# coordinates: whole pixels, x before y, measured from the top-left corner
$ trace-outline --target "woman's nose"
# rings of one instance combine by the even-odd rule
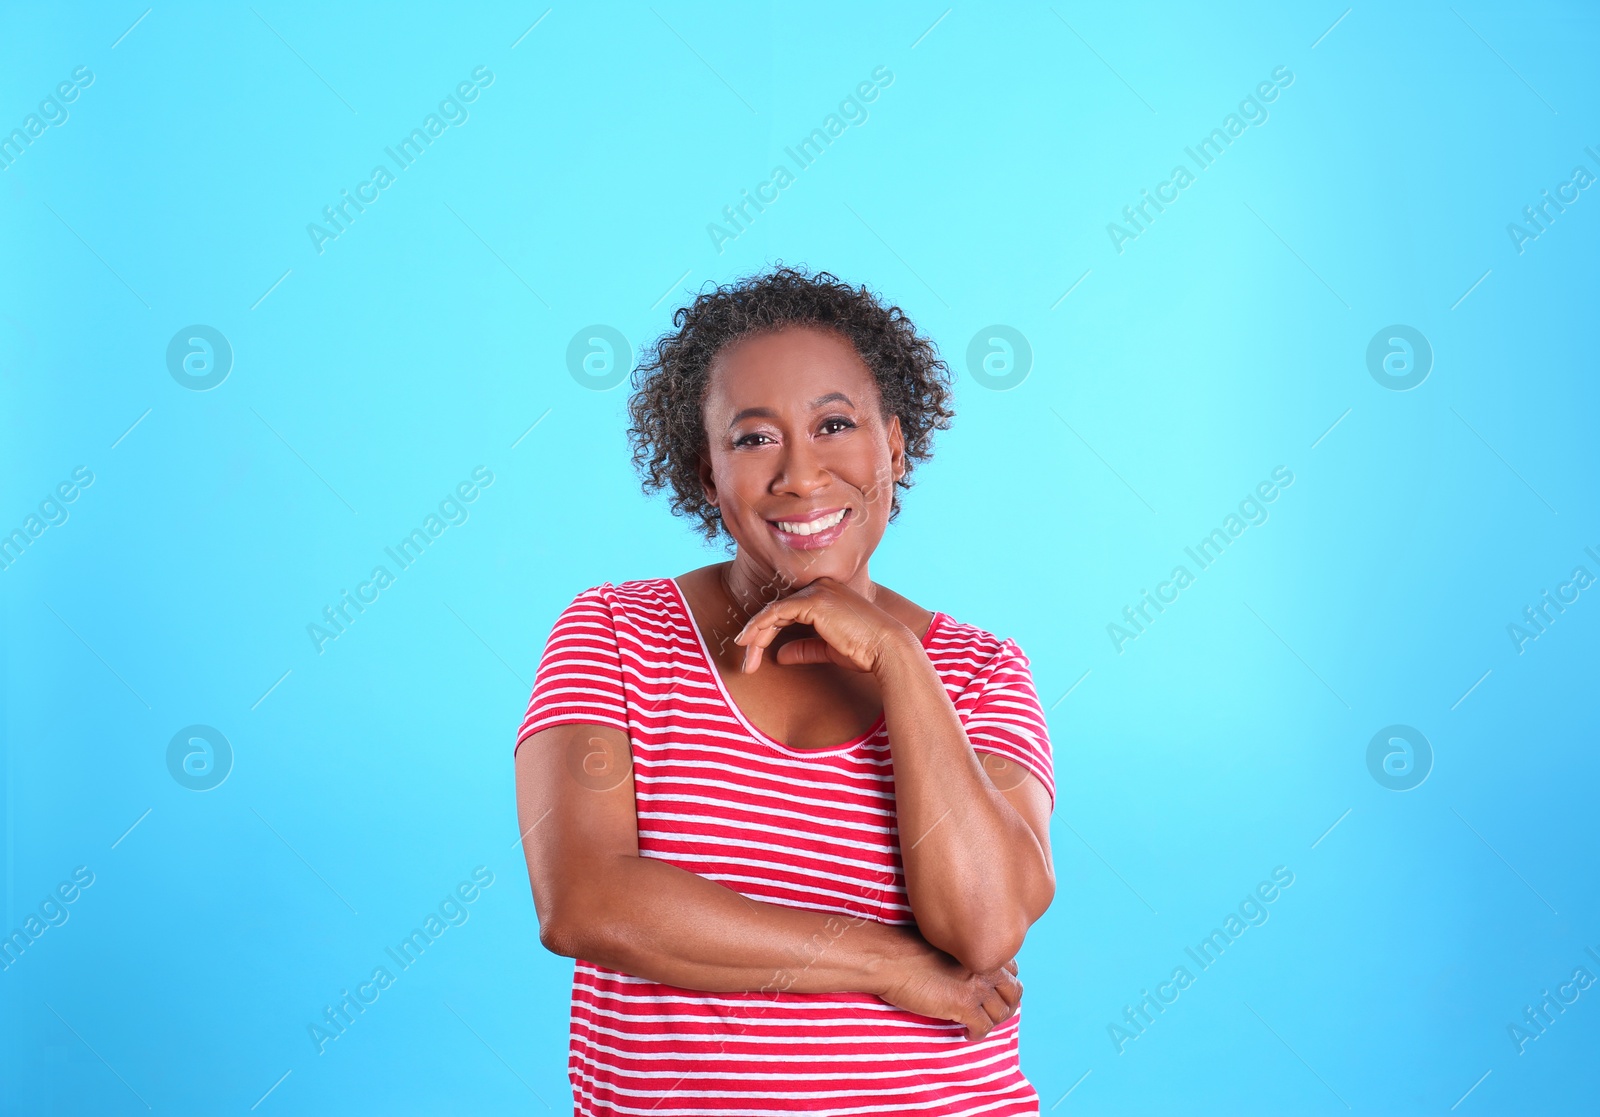
[[[774,491],[788,492],[801,496],[808,496],[826,486],[831,481],[831,475],[815,449],[805,442],[789,442],[780,459],[779,470],[773,482]]]

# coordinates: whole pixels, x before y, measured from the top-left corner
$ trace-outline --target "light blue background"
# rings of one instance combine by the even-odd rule
[[[1,18],[0,128],[12,129],[81,64],[96,80],[0,177],[0,360],[4,421],[0,530],[11,531],[78,465],[96,480],[0,578],[4,618],[5,932],[81,864],[96,880],[0,979],[4,1100],[10,1113],[564,1112],[569,961],[542,950],[517,839],[510,751],[548,625],[578,589],[675,573],[721,558],[637,489],[623,435],[626,388],[592,392],[568,374],[568,341],[598,322],[643,345],[693,292],[783,259],[872,284],[936,339],[955,371],[958,413],[873,564],[874,577],[923,603],[1016,639],[1030,655],[1055,744],[1057,901],[1027,939],[1023,1066],[1053,1113],[1527,1113],[1589,1110],[1600,1087],[1600,986],[1587,991],[1520,1055],[1506,1027],[1580,965],[1600,975],[1594,694],[1600,591],[1590,589],[1520,654],[1506,627],[1600,548],[1595,317],[1600,190],[1588,190],[1519,254],[1505,227],[1581,165],[1600,175],[1600,20],[1587,5],[1139,6],[561,6],[473,10],[266,3],[10,8]],[[480,464],[496,477],[458,523],[320,655],[305,629]],[[1120,1054],[1107,1029],[1279,864],[1296,874],[1271,911]],[[453,127],[319,255],[305,229],[480,64],[496,77]],[[1296,481],[1141,637],[1117,650],[1105,629],[1280,464]],[[495,884],[322,1055],[307,1029],[480,864]],[[895,75],[876,103],[720,254],[705,229],[880,64]],[[1280,65],[1294,83],[1121,254],[1105,228]],[[217,727],[235,750],[227,781],[199,794],[168,774],[168,740],[191,723]],[[1396,793],[1368,773],[1368,739],[1396,722],[1420,729],[1435,753],[1426,782]],[[1435,355],[1420,387],[1391,392],[1368,374],[1367,343],[1391,323],[1420,329]],[[966,368],[968,341],[991,323],[1020,329],[1035,355],[1020,387],[985,390]],[[228,337],[235,361],[221,386],[187,391],[167,371],[168,341],[197,322]]]

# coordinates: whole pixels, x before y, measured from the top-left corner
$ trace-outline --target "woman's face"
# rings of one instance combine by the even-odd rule
[[[701,465],[701,480],[746,563],[755,563],[751,573],[773,572],[797,588],[825,575],[849,583],[861,574],[887,526],[895,483],[904,470],[904,445],[897,416],[885,420],[874,376],[848,339],[825,328],[799,326],[743,337],[720,351],[713,361],[703,412],[709,450]]]

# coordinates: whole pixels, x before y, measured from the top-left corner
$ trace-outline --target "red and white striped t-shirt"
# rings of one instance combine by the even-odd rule
[[[517,741],[555,724],[592,723],[621,729],[631,744],[640,855],[666,861],[765,902],[838,914],[842,928],[851,919],[911,925],[896,829],[891,753],[882,718],[858,739],[826,749],[792,749],[755,728],[730,699],[676,581],[662,578],[596,586],[578,595],[552,628]],[[867,993],[701,992],[648,981],[582,960],[575,961],[568,1066],[577,1114],[724,1115],[739,1117],[795,1112],[847,1115],[1036,1115],[1039,1098],[1018,1064],[1021,1009],[979,1041],[967,1041],[963,1026],[903,1010]],[[1002,754],[1038,776],[1054,800],[1052,759],[1045,721],[1024,655],[1014,643],[936,612],[923,643],[975,749]]]

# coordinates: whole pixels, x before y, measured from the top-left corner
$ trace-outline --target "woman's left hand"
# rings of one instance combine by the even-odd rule
[[[810,625],[818,636],[795,640],[781,646],[775,654],[777,663],[788,665],[831,663],[863,672],[877,672],[905,639],[916,643],[916,635],[903,623],[838,580],[824,577],[770,604],[752,616],[733,641],[746,649],[741,671],[746,674],[758,669],[764,652],[782,628],[795,624]]]

